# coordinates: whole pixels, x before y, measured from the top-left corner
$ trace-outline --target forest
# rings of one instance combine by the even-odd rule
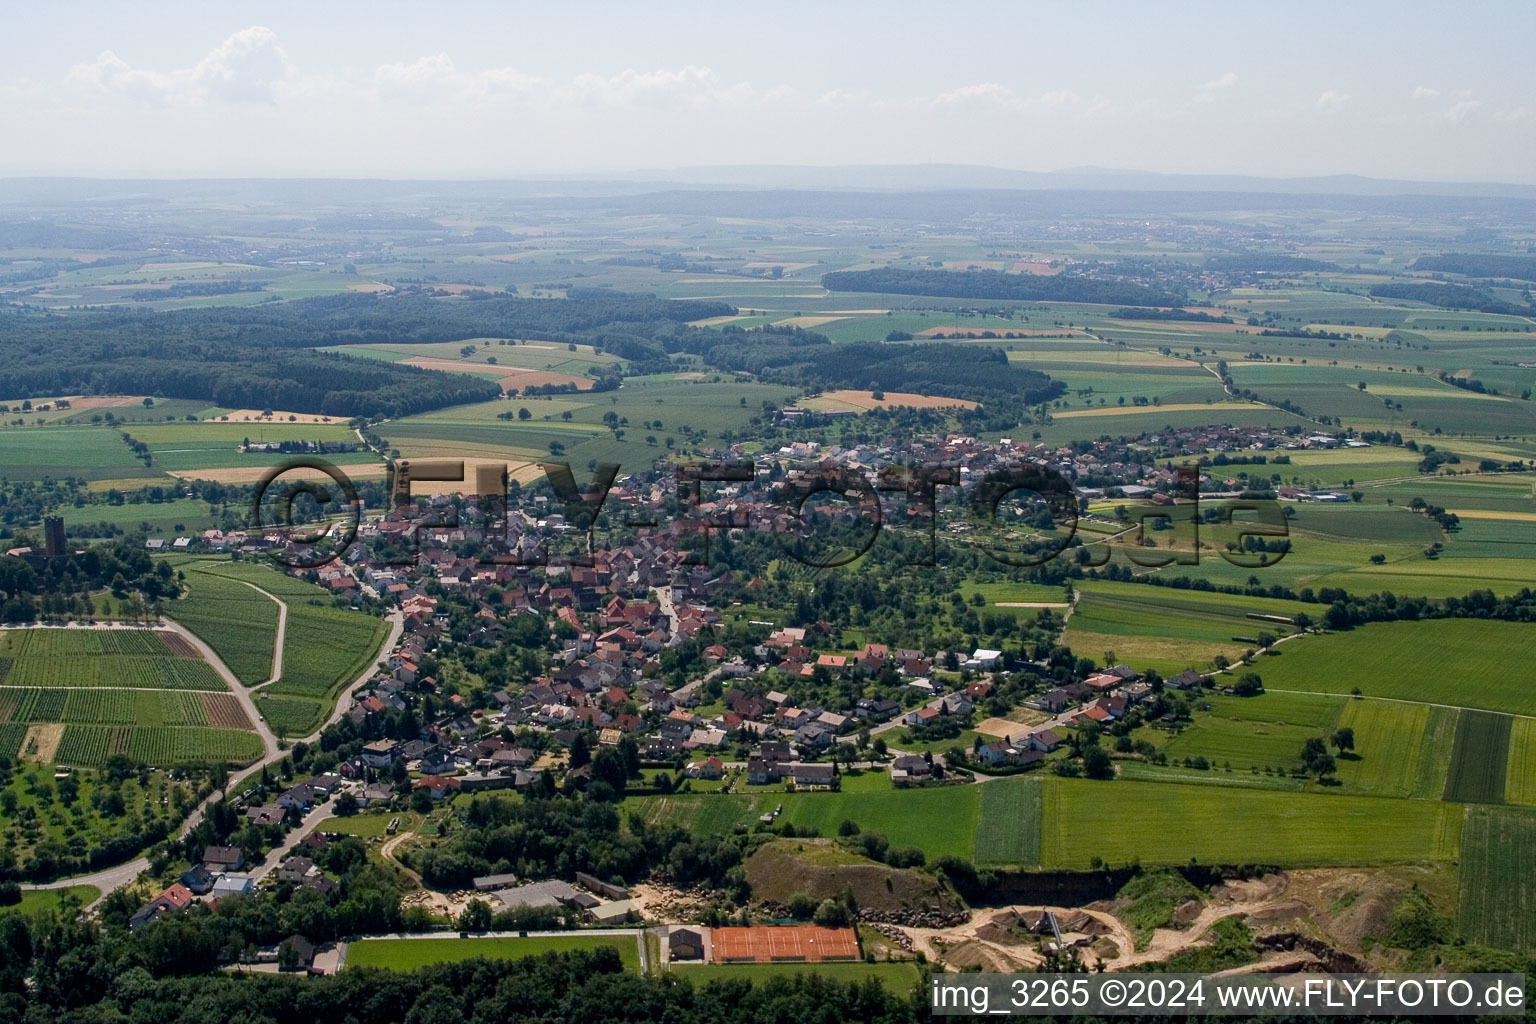
[[[1440,283],[1392,283],[1373,285],[1369,291],[1372,297],[1399,299],[1422,302],[1447,309],[1473,310],[1485,313],[1524,316],[1536,312],[1536,306],[1528,305],[1522,306],[1499,299],[1486,290],[1460,285]]]
[[[447,406],[490,400],[500,394],[496,383],[478,377],[300,350],[368,342],[425,343],[481,337],[541,337],[557,341],[610,342],[624,358],[653,356],[660,351],[623,344],[628,337],[735,310],[720,302],[672,302],[590,289],[561,303],[501,296],[479,301],[442,300],[415,293],[392,295],[353,294],[252,307],[216,307],[153,314],[114,310],[55,313],[13,308],[0,315],[0,393],[11,395],[94,394],[150,394],[201,400],[231,408],[272,408],[345,417],[401,416]]]
[[[1536,255],[1508,255],[1450,253],[1439,255],[1418,257],[1411,269],[1424,271],[1461,274],[1472,277],[1505,278],[1536,282]]]

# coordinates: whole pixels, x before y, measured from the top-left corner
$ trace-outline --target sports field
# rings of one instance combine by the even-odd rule
[[[1455,804],[1314,793],[1290,793],[1208,786],[1121,781],[1109,782],[1044,778],[1042,867],[1084,870],[1095,856],[1109,864],[1184,864],[1194,860],[1204,864],[1273,864],[1290,866],[1454,859],[1460,837],[1462,808]]]
[[[435,938],[409,939],[366,939],[350,942],[346,950],[346,969],[370,967],[406,971],[437,963],[456,962],[481,957],[491,959],[517,959],[555,952],[587,951],[605,948],[617,949],[626,970],[638,974],[640,962],[637,936],[592,936],[573,934],[567,936]]]

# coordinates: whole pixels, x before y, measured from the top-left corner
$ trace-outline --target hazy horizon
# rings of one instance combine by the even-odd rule
[[[580,3],[549,9],[469,3],[445,10],[392,4],[307,6],[279,1],[253,14],[187,3],[162,4],[152,14],[97,4],[11,9],[0,82],[1,123],[14,143],[0,160],[0,176],[186,177],[346,177],[459,180],[575,175],[609,177],[705,168],[971,165],[1036,173],[1090,167],[1129,171],[1289,178],[1348,174],[1403,181],[1536,183],[1535,74],[1523,49],[1536,34],[1536,8],[1507,2],[1465,6],[1300,4],[1283,16],[1200,3],[1162,11],[1115,4],[1044,9],[904,3],[726,9],[689,3],[647,8]]]

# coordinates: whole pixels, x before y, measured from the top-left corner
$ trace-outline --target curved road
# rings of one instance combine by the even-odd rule
[[[244,686],[205,642],[183,626],[170,620],[162,620],[155,628],[169,629],[186,639],[213,666],[242,706],[263,743],[263,756],[249,765],[229,775],[224,790],[211,793],[187,817],[178,832],[182,838],[201,822],[209,806],[256,772],[283,759],[287,754],[258,711],[249,689]],[[101,890],[102,895],[133,881],[150,866],[146,856],[92,873],[36,884],[23,884],[22,889],[53,889],[79,885],[91,885]],[[345,713],[347,698],[374,675],[377,664],[371,660],[361,673],[338,694],[332,713],[317,731],[292,742],[311,742]],[[245,583],[279,604],[280,612],[274,652],[274,674],[262,686],[269,685],[281,677],[287,608],[282,601],[254,584]],[[403,614],[395,609],[386,618],[391,628],[379,650],[383,653],[393,649],[403,629]],[[67,628],[95,628],[100,629],[133,628],[114,624],[101,623]],[[87,909],[101,901],[99,896]]]

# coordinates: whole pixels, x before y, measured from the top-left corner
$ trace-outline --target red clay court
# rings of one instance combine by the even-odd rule
[[[714,963],[812,962],[859,959],[857,936],[852,928],[828,928],[811,925],[787,926],[719,927],[710,930]]]

